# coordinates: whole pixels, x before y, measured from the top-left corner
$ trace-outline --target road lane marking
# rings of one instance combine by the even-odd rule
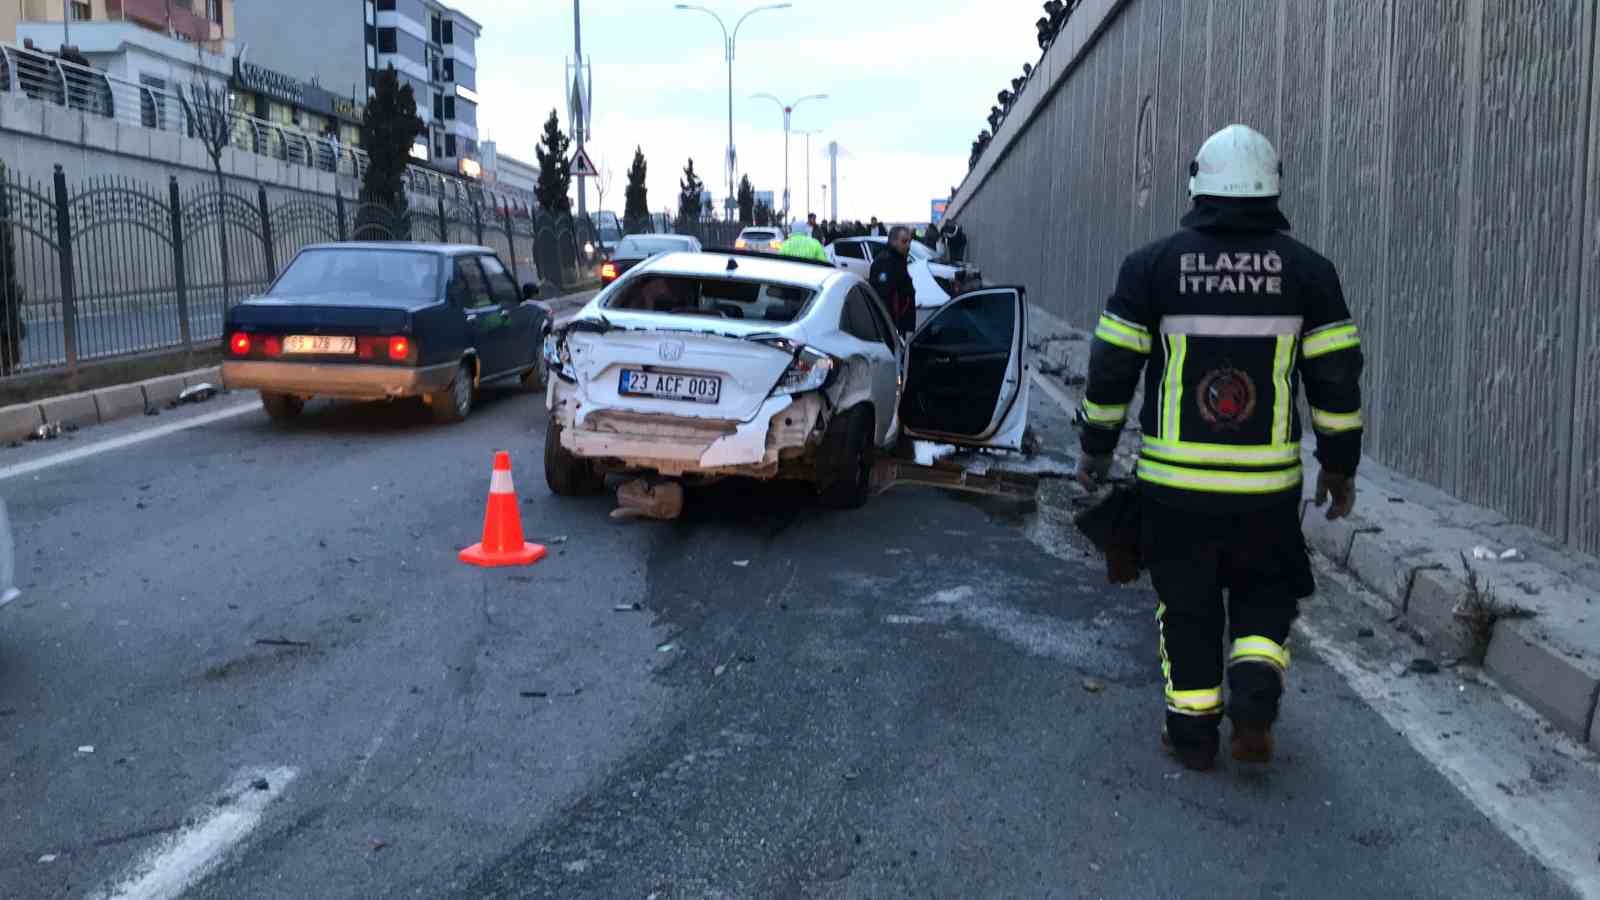
[[[259,410],[259,406],[255,404],[243,404],[148,430],[134,433],[7,467],[0,468],[0,481],[34,473],[104,453],[125,448],[190,429],[220,422]]]
[[[231,783],[209,813],[174,834],[142,858],[116,887],[93,895],[94,900],[170,900],[178,897],[217,867],[226,853],[246,838],[260,823],[267,808],[281,796],[298,773],[294,768],[280,767],[245,774]],[[259,779],[265,779],[266,789],[256,789]]]

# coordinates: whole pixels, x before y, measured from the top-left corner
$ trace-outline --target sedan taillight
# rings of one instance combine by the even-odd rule
[[[252,345],[251,337],[247,334],[242,332],[236,332],[231,337],[229,343],[229,348],[233,355],[238,356],[248,356]]]
[[[608,282],[615,280],[618,276],[618,271],[616,265],[611,262],[606,262],[601,266],[600,273],[601,281]]]

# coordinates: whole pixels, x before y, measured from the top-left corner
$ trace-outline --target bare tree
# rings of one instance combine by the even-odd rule
[[[232,109],[231,94],[226,83],[209,72],[201,59],[197,59],[192,80],[185,88],[179,88],[178,97],[184,111],[188,133],[202,143],[212,163],[216,179],[218,211],[218,236],[225,304],[231,304],[231,275],[227,234],[225,200],[226,184],[221,161],[223,153],[231,144],[236,117]]]
[[[597,203],[600,210],[604,211],[604,198],[613,182],[613,172],[606,158],[602,157],[599,165],[596,180]]]

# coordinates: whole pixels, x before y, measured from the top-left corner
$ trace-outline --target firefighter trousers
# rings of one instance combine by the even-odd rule
[[[1253,511],[1221,514],[1171,506],[1146,498],[1143,503],[1141,552],[1157,592],[1160,651],[1169,736],[1180,745],[1214,743],[1227,689],[1227,711],[1236,724],[1270,725],[1277,717],[1284,676],[1289,664],[1288,635],[1298,612],[1298,600],[1313,594],[1314,584],[1300,521],[1300,499],[1297,492]]]

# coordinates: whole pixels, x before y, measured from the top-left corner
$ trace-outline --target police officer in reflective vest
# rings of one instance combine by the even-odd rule
[[[1244,125],[1231,125],[1208,138],[1189,167],[1193,209],[1182,220],[1183,229],[1126,257],[1094,337],[1081,417],[1080,482],[1091,489],[1105,480],[1136,389],[1143,376],[1142,444],[1137,465],[1142,521],[1140,554],[1157,591],[1160,650],[1167,713],[1163,741],[1185,767],[1211,769],[1220,748],[1220,722],[1225,710],[1231,722],[1231,755],[1240,762],[1268,763],[1290,653],[1287,644],[1299,601],[1315,590],[1301,528],[1301,417],[1295,398],[1304,385],[1319,466],[1315,503],[1332,519],[1348,515],[1354,504],[1354,478],[1361,453],[1360,342],[1332,262],[1285,234],[1291,226],[1278,207],[1281,161],[1268,139]]]

